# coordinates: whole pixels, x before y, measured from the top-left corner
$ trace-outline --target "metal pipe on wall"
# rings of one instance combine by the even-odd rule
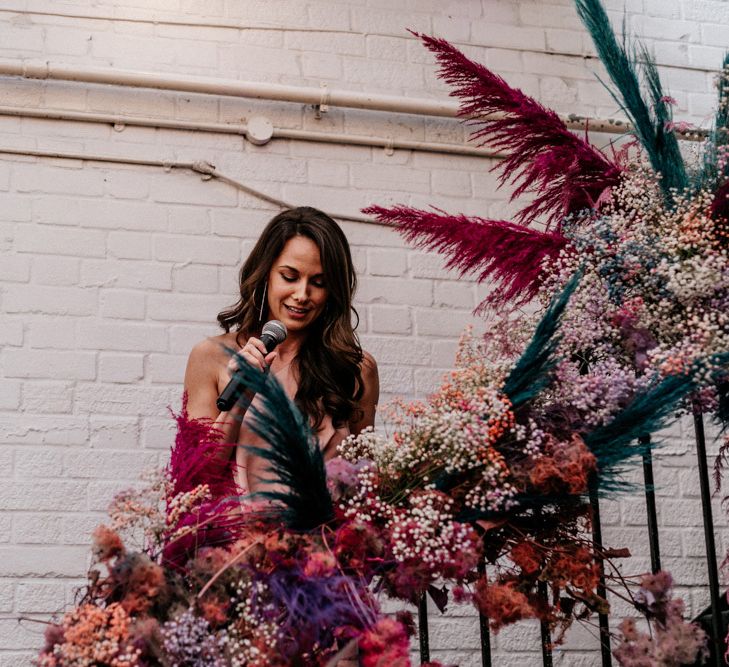
[[[11,60],[2,59],[0,63],[0,74],[33,79],[47,79],[167,90],[299,103],[303,104],[322,105],[443,117],[456,117],[458,109],[457,103],[435,100],[406,98],[402,96],[331,90],[327,88],[301,87],[263,82],[254,82],[187,75],[165,74],[110,68],[86,67],[51,63],[47,61]]]
[[[201,175],[203,180],[215,179],[228,184],[240,190],[280,208],[291,208],[295,205],[285,201],[249,186],[216,170],[215,166],[203,160],[193,162],[158,160],[106,155],[78,153],[66,151],[0,147],[0,155],[15,155],[25,157],[55,158],[93,162],[154,167],[159,167],[169,172],[174,169],[187,170]],[[327,210],[328,215],[336,219],[388,227],[387,223],[382,223],[375,219],[351,214],[334,212]]]
[[[184,75],[92,67],[84,67],[40,61],[0,59],[0,75],[22,77],[27,79],[56,80],[146,88],[307,104],[323,108],[330,106],[438,117],[457,118],[459,105],[454,102],[352,91],[332,90],[324,86],[319,88]],[[627,121],[612,119],[594,119],[574,114],[559,116],[570,129],[600,133],[623,134],[631,131],[631,125]],[[680,138],[690,140],[701,140],[704,134],[700,129],[678,134]]]
[[[129,125],[133,126],[241,135],[246,137],[248,129],[245,124],[223,123],[216,123],[113,114],[55,109],[46,109],[0,106],[0,115],[58,120],[102,123],[117,126]],[[481,148],[460,144],[408,140],[322,131],[281,128],[273,128],[271,138],[366,146],[472,156],[499,159],[503,155]]]

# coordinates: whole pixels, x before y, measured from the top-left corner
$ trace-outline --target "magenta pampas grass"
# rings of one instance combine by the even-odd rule
[[[177,432],[169,463],[166,470],[171,486],[168,496],[168,518],[170,514],[170,500],[192,491],[204,484],[209,488],[210,498],[194,504],[186,511],[179,513],[166,535],[162,556],[163,563],[172,567],[181,567],[201,548],[211,546],[222,546],[236,539],[244,524],[240,511],[239,490],[235,481],[229,460],[235,444],[222,442],[222,433],[213,427],[210,420],[191,418],[187,411],[187,393],[184,393],[181,413],[173,415],[177,423]]]
[[[711,218],[719,223],[723,229],[726,229],[727,220],[729,220],[729,181],[725,181],[722,185],[718,187],[714,194],[714,198],[710,210]]]
[[[511,222],[459,215],[453,216],[437,210],[425,211],[405,206],[386,207],[372,206],[362,211],[383,222],[395,226],[406,239],[421,248],[439,252],[449,257],[446,268],[459,270],[462,275],[468,272],[477,272],[477,279],[481,282],[491,277],[496,283],[498,288],[482,305],[499,306],[510,302],[525,303],[534,296],[539,286],[542,261],[556,257],[567,244],[567,239],[558,233],[537,231]]]
[[[173,415],[177,423],[177,433],[167,469],[168,474],[172,482],[172,496],[189,492],[201,484],[208,484],[213,499],[219,499],[237,493],[237,488],[227,460],[231,457],[227,455],[224,462],[220,457],[221,448],[227,449],[231,456],[234,444],[222,442],[222,434],[212,426],[210,419],[195,419],[190,417],[187,411],[187,393],[184,393],[181,413]]]
[[[456,88],[450,95],[462,99],[459,115],[467,117],[479,128],[472,136],[472,140],[506,153],[507,157],[495,168],[501,171],[500,184],[510,182],[516,186],[512,200],[526,193],[536,193],[536,199],[516,215],[517,222],[527,224],[543,215],[547,226],[560,223],[565,216],[594,206],[605,189],[617,185],[620,169],[586,141],[568,130],[557,114],[523,93],[483,66],[470,60],[446,40],[414,33],[435,54],[440,65],[440,77]],[[490,114],[498,114],[493,118],[486,118]]]

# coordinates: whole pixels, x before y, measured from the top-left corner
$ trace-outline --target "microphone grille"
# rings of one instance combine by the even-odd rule
[[[276,344],[279,344],[285,340],[287,336],[287,330],[285,326],[281,321],[275,320],[270,320],[263,326],[262,333],[272,337],[276,342]]]

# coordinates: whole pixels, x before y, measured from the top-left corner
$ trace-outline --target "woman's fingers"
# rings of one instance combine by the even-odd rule
[[[263,342],[256,338],[251,337],[241,349],[238,353],[249,363],[260,370],[265,371],[270,363],[271,355],[267,351]]]
[[[251,337],[238,352],[246,361],[254,367],[264,371],[269,367],[276,356],[278,352],[274,351],[269,353],[261,340]],[[229,360],[227,367],[228,374],[231,375],[237,371],[239,366],[238,362],[235,356]]]
[[[261,353],[261,359],[268,353],[264,344],[260,339],[251,336],[248,340],[244,347],[244,348],[249,347],[254,349]]]

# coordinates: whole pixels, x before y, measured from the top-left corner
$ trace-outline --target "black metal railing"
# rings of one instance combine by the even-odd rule
[[[705,551],[710,598],[710,606],[694,620],[702,626],[709,636],[709,658],[704,664],[714,667],[725,667],[728,663],[724,659],[725,648],[724,644],[729,618],[729,605],[720,590],[711,499],[711,490],[707,459],[704,419],[700,406],[693,404],[693,420],[705,543]],[[651,567],[653,573],[661,569],[660,544],[650,436],[640,437],[640,443],[643,447],[643,473]],[[418,607],[420,662],[430,661],[430,650],[426,596],[423,596]],[[599,645],[594,648],[600,651],[602,667],[612,667],[609,624],[607,615],[599,614]],[[596,484],[591,484],[589,497],[591,509],[593,540],[598,547],[602,547],[602,528],[600,518],[600,508]],[[492,667],[491,637],[487,618],[480,614],[479,619],[482,667]],[[543,667],[553,667],[552,642],[548,626],[541,622],[540,629]],[[600,575],[597,593],[602,596],[606,595],[603,565],[600,561]],[[547,582],[540,582],[538,594],[547,597]],[[479,566],[479,574],[485,573],[485,563]]]

